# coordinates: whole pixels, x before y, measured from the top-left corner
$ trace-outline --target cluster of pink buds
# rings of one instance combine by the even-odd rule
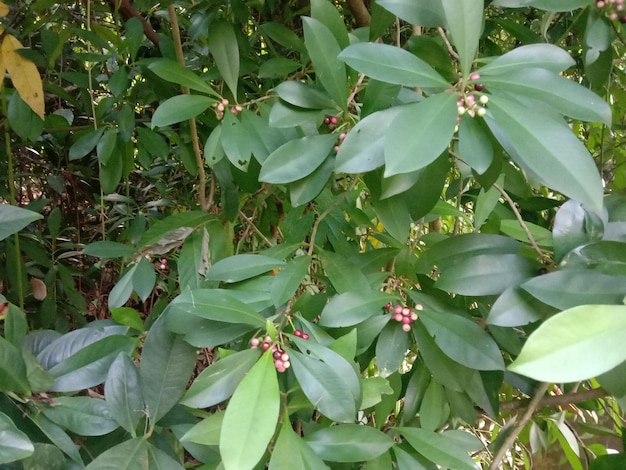
[[[162,270],[166,268],[167,266],[167,259],[163,258],[158,262],[160,263],[159,266]]]
[[[324,125],[326,125],[331,132],[335,130],[337,125],[340,119],[336,116],[325,116],[323,120]]]
[[[263,352],[271,350],[276,370],[282,373],[286,371],[291,366],[289,355],[286,351],[273,342],[271,337],[268,335],[263,338],[253,337],[250,342],[252,348],[256,348],[260,347]],[[294,335],[304,339],[309,339],[308,333],[305,333],[298,329],[294,331]]]
[[[229,99],[223,99],[215,105],[216,111],[216,116],[218,120],[222,119],[229,103]],[[230,112],[235,115],[242,111],[243,107],[238,104],[231,107]]]
[[[294,334],[294,336],[301,338],[305,340],[308,340],[310,336],[309,335],[309,334],[299,329],[296,329],[293,334]]]
[[[402,323],[402,327],[403,331],[408,332],[410,331],[411,327],[410,325],[415,322],[418,318],[416,311],[424,310],[422,304],[416,304],[414,308],[411,308],[407,306],[398,305],[394,305],[388,302],[385,308],[390,315],[392,315],[392,319],[397,322]]]
[[[334,146],[334,152],[336,153],[339,151],[340,147],[340,145],[346,137],[347,133],[343,132],[339,134],[337,145]]]
[[[625,7],[625,0],[596,0],[595,4],[597,8],[603,11],[604,13],[611,21],[615,21],[619,20],[622,24],[626,24],[626,14],[623,14]]]
[[[457,101],[457,124],[458,124],[462,115],[467,114],[472,117],[476,116],[483,117],[486,113],[486,109],[485,107],[489,99],[487,95],[481,93],[478,97],[473,93],[469,93],[467,94],[461,93]],[[480,79],[480,74],[476,73],[472,73],[469,78],[472,82]],[[480,92],[484,90],[484,85],[477,83],[474,86],[474,90]]]

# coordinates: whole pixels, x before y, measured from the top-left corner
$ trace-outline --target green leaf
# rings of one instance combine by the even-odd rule
[[[323,24],[331,31],[341,49],[346,48],[349,44],[348,32],[343,17],[339,12],[335,4],[327,0],[311,0],[311,17]]]
[[[413,87],[442,91],[452,86],[426,62],[407,51],[397,47],[380,43],[357,43],[348,47],[341,52],[338,58],[354,69],[372,78],[383,82]]]
[[[504,363],[500,349],[496,343],[487,332],[474,321],[455,314],[437,313],[426,309],[418,313],[422,322],[441,350],[455,361],[469,368],[481,370],[504,370]]]
[[[373,427],[353,424],[342,424],[318,430],[304,437],[305,442],[324,460],[335,462],[354,462],[367,461],[375,458],[387,451],[393,445],[393,441],[390,437]]]
[[[88,131],[80,136],[72,145],[69,150],[69,160],[71,161],[79,159],[89,154],[96,146],[103,134],[105,129],[101,127],[100,129]]]
[[[460,157],[471,167],[480,174],[485,173],[492,163],[494,156],[494,150],[486,128],[482,124],[480,120],[473,118],[465,113],[461,118],[459,129],[459,133],[458,148]]]
[[[182,94],[173,97],[161,102],[157,109],[152,116],[151,124],[151,128],[160,127],[164,127],[194,118],[208,109],[217,100],[203,96]]]
[[[430,97],[418,103],[407,106],[392,122],[390,130],[385,139],[385,177],[417,170],[426,166],[435,160],[448,146],[455,130],[457,113],[457,99],[455,93],[442,93]]]
[[[224,152],[232,164],[239,169],[246,172],[251,158],[253,136],[251,136],[248,130],[236,116],[229,112],[226,112],[222,121],[221,142]]]
[[[363,397],[359,409],[362,410],[373,407],[381,402],[383,398],[382,395],[389,395],[393,394],[393,390],[390,385],[388,379],[378,376],[375,377],[361,378],[361,385],[363,392]]]
[[[410,445],[422,455],[431,461],[435,462],[439,465],[457,470],[476,470],[476,465],[465,450],[459,447],[458,443],[453,439],[445,435],[419,428],[398,427],[394,428],[403,435]]]
[[[183,212],[168,216],[154,223],[142,236],[137,245],[144,247],[158,244],[165,247],[167,244],[179,240],[177,239],[170,240],[166,237],[173,232],[181,228],[194,228],[207,222],[215,219],[215,216],[199,210]]]
[[[593,160],[585,147],[564,121],[544,113],[538,113],[515,102],[493,94],[489,102],[489,110],[485,118],[487,123],[496,137],[515,162],[531,172],[546,185],[588,206],[598,214],[602,212],[602,182]]]
[[[397,106],[368,115],[349,131],[345,139],[339,147],[335,164],[335,171],[349,173],[364,173],[381,167],[384,163],[384,146],[385,138],[394,119],[405,107]]]
[[[83,254],[100,258],[119,258],[133,255],[137,250],[131,246],[122,243],[109,241],[97,241],[86,245],[83,249]]]
[[[194,408],[207,408],[220,403],[229,398],[253,365],[258,359],[260,355],[260,349],[247,349],[228,356],[219,360],[203,370],[194,380],[182,399],[181,404]]]
[[[252,470],[257,464],[265,452],[268,445],[274,434],[279,415],[281,399],[278,383],[277,374],[273,361],[271,350],[268,350],[250,370],[238,386],[233,395],[226,410],[221,430],[219,449],[225,470]]]
[[[447,401],[445,391],[442,385],[436,380],[431,380],[425,392],[419,412],[420,416],[420,427],[427,430],[435,431],[444,425],[450,414],[450,406]]]
[[[71,458],[71,459],[82,467],[84,464],[78,448],[72,439],[57,425],[48,419],[42,414],[34,415],[30,414],[29,417],[47,438],[58,448]]]
[[[138,265],[136,264],[122,276],[110,292],[108,299],[108,304],[109,308],[118,308],[124,305],[128,300],[132,294],[133,290],[133,277]]]
[[[386,377],[397,371],[402,366],[409,347],[409,337],[408,333],[402,330],[401,324],[395,321],[391,321],[385,325],[380,333],[376,347],[376,363],[379,369],[379,372],[382,377]]]
[[[477,296],[499,294],[512,285],[516,285],[533,276],[539,271],[539,265],[535,260],[514,254],[485,254],[461,258],[452,266],[441,273],[435,284],[438,289],[459,294]]]
[[[204,146],[203,157],[207,164],[211,167],[221,160],[225,155],[221,140],[223,126],[220,122],[213,130],[207,139]]]
[[[581,204],[576,201],[570,200],[564,203],[559,209],[556,214],[552,231],[553,235],[554,253],[556,260],[559,261],[569,252],[575,248],[585,244],[594,238],[600,238],[602,234],[599,230],[595,230],[592,215],[587,212]]]
[[[170,409],[176,405],[183,394],[196,363],[197,357],[196,349],[185,342],[181,337],[166,330],[160,318],[152,326],[145,341],[142,351],[140,370],[140,384],[146,408],[146,413],[152,423],[157,423]]]
[[[458,54],[462,72],[464,77],[468,77],[471,71],[473,61],[477,51],[479,39],[481,35],[483,24],[483,0],[465,0],[461,2],[454,0],[443,0],[442,3],[446,25],[451,41],[455,46]]]
[[[107,377],[104,388],[106,404],[110,412],[111,417],[115,419],[120,425],[134,437],[136,437],[136,429],[139,422],[144,413],[144,400],[141,392],[138,369],[132,359],[124,353],[120,353],[112,364]]]
[[[220,95],[214,91],[212,87],[204,80],[199,77],[192,71],[188,68],[180,64],[176,61],[166,58],[157,58],[152,60],[148,67],[153,72],[158,76],[163,79],[170,82],[175,83],[184,87],[211,95],[220,99]]]
[[[14,392],[22,394],[30,394],[30,388],[27,377],[27,370],[26,365],[17,347],[0,335],[0,390],[8,392]]]
[[[533,99],[548,105],[555,111],[578,120],[600,122],[610,126],[612,121],[612,112],[608,104],[599,96],[574,81],[544,69],[527,67],[508,72],[504,71],[492,76],[486,75],[480,78],[481,83],[486,86],[489,91],[494,93],[500,91],[510,93],[528,99]]]
[[[278,184],[296,181],[310,174],[323,163],[336,143],[337,136],[333,134],[308,136],[298,139],[290,140],[271,153],[264,162],[259,175],[259,181]]]
[[[357,290],[341,294],[333,297],[329,303],[323,309],[319,322],[320,326],[335,328],[342,327],[352,326],[362,322],[375,315],[381,314],[386,303],[396,300],[395,296],[375,290]]]
[[[532,0],[530,1],[525,1],[523,6],[532,6],[539,9],[556,12],[566,12],[574,10],[578,8],[590,4],[589,0]]]
[[[203,419],[186,432],[180,439],[181,442],[191,442],[203,445],[218,446],[225,410],[220,410]]]
[[[553,245],[552,238],[552,232],[541,226],[525,221],[525,226],[531,234],[537,245],[543,248],[551,249]],[[500,221],[500,231],[504,234],[526,243],[530,243],[528,236],[517,219],[506,219]]]
[[[542,68],[557,74],[576,64],[567,51],[557,46],[550,44],[531,44],[516,48],[496,58],[478,70],[481,76],[490,77],[501,73],[514,72],[534,67],[538,68]]]
[[[338,105],[329,97],[327,93],[312,86],[293,80],[280,83],[275,89],[280,98],[291,105],[302,108],[318,110],[333,109]]]
[[[125,441],[109,449],[101,454],[86,467],[87,470],[109,470],[113,469],[120,470],[149,470],[148,448],[148,444],[144,437],[140,437]]]
[[[551,314],[556,313],[554,309],[537,300],[519,286],[511,286],[500,295],[493,305],[486,320],[488,324],[504,327],[522,326],[546,318]]]
[[[269,470],[292,470],[296,469],[309,470],[326,470],[328,468],[320,458],[309,446],[302,438],[293,431],[290,420],[285,419],[275,444],[269,464]]]
[[[140,332],[144,331],[143,321],[137,310],[129,307],[121,307],[117,308],[111,308],[111,318],[117,323],[121,325],[125,325],[130,327]]]
[[[207,275],[207,279],[212,280],[217,280],[229,283],[234,283],[257,276],[284,265],[283,261],[263,255],[255,254],[241,254],[228,257],[221,260],[214,264],[210,269]]]
[[[76,434],[86,436],[101,436],[113,431],[119,427],[118,422],[111,418],[110,412],[104,400],[90,397],[75,397],[64,396],[54,398],[53,403],[49,406],[42,406],[42,413],[49,419],[60,426]]]
[[[104,165],[108,164],[111,156],[115,150],[117,143],[117,129],[111,128],[106,130],[98,142],[96,148],[99,161]]]
[[[626,255],[625,244],[621,242],[601,240],[596,242],[589,243],[572,251],[561,261],[560,266],[570,269],[581,269],[590,268],[603,273],[613,275],[626,275]]]
[[[302,67],[302,63],[282,57],[275,57],[261,63],[258,74],[259,78],[269,78],[284,77],[289,75]]]
[[[319,255],[325,272],[334,288],[339,294],[351,291],[357,291],[369,288],[369,283],[365,275],[358,268],[354,263],[337,253],[333,253],[322,250],[318,250]]]
[[[315,170],[309,175],[304,178],[294,182],[289,185],[289,189],[290,201],[293,207],[297,207],[305,204],[311,201],[321,193],[328,182],[333,170],[335,162],[335,158],[331,155]]]
[[[530,335],[517,359],[507,368],[511,371],[537,380],[553,382],[573,382],[590,378],[606,372],[626,360],[626,350],[622,347],[624,335],[626,331],[626,306],[586,305],[572,308],[549,318]]]
[[[151,470],[185,470],[185,467],[172,457],[170,452],[167,453],[149,442],[147,443],[148,461],[148,468]]]
[[[0,465],[23,459],[33,454],[35,449],[28,436],[18,429],[10,418],[5,414],[0,411],[0,436],[2,436],[0,443]]]
[[[345,384],[345,377],[333,367],[333,363],[327,363],[293,350],[289,350],[290,361],[294,373],[303,392],[320,413],[334,421],[343,422],[353,422],[357,411],[357,404],[354,396]],[[335,356],[345,361],[340,355]]]
[[[233,24],[222,20],[218,20],[212,22],[209,28],[208,40],[209,50],[221,75],[234,97],[237,98],[237,86],[240,67],[239,50],[237,38],[234,29]]]
[[[339,104],[342,108],[346,108],[347,95],[348,91],[345,66],[337,57],[340,52],[340,48],[332,32],[321,22],[313,18],[302,16],[305,44],[315,70],[317,81],[322,84],[334,101]]]
[[[440,0],[424,0],[417,2],[410,0],[377,0],[376,3],[400,18],[412,24],[427,27],[431,27],[444,26],[445,23],[443,9]]]
[[[270,292],[274,306],[278,307],[284,305],[294,294],[308,273],[311,262],[311,256],[303,255],[295,258],[286,264],[284,268],[275,276],[272,282]]]
[[[3,240],[13,234],[18,232],[32,222],[44,218],[41,214],[29,210],[14,206],[5,204],[0,204],[0,240]]]
[[[150,297],[154,289],[156,281],[156,272],[151,262],[144,257],[139,262],[136,269],[134,271],[132,277],[132,284],[134,290],[144,302]]]

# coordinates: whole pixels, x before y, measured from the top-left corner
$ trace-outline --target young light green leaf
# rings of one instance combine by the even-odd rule
[[[252,470],[262,457],[274,433],[278,419],[281,399],[276,370],[273,360],[271,350],[268,350],[251,369],[241,382],[235,391],[226,410],[221,430],[219,448],[225,470]]]
[[[476,470],[476,465],[465,450],[459,447],[456,441],[445,435],[419,428],[399,427],[395,429],[402,434],[412,447],[429,460],[435,462],[439,465],[458,470]]]
[[[217,280],[229,283],[233,283],[252,278],[276,268],[282,267],[285,263],[280,260],[263,255],[257,254],[241,254],[228,257],[221,260],[214,264],[210,269],[207,275],[207,279],[212,280]]]
[[[393,440],[381,431],[369,426],[353,424],[343,424],[321,429],[305,436],[304,440],[323,460],[335,462],[354,462],[367,461],[375,458],[388,450],[393,444]]]
[[[555,116],[538,112],[501,96],[492,95],[489,104],[489,110],[485,118],[487,123],[498,140],[513,159],[525,169],[530,171],[546,185],[588,206],[593,211],[600,214],[602,210],[602,199],[603,189],[601,179],[593,160],[584,145],[572,132],[567,124]]]
[[[483,6],[484,4],[482,0],[464,0],[461,2],[454,0],[443,0],[442,3],[446,25],[451,41],[455,46],[458,54],[462,72],[464,77],[468,77],[471,71],[472,64],[478,48],[479,39],[482,31],[483,21]]]
[[[221,359],[204,369],[194,380],[182,399],[181,404],[194,408],[207,408],[216,405],[229,398],[253,365],[258,359],[260,355],[260,349],[246,349]]]
[[[170,82],[175,83],[184,87],[211,95],[217,98],[220,98],[219,94],[204,80],[199,77],[192,71],[188,68],[181,65],[176,61],[166,58],[158,58],[153,60],[147,67],[154,73],[161,78]]]
[[[457,113],[457,99],[455,93],[441,93],[430,97],[420,102],[407,106],[392,122],[390,130],[385,139],[385,178],[400,173],[406,173],[423,168],[435,160],[449,145],[455,129]]]
[[[225,410],[221,410],[203,419],[186,432],[180,439],[181,442],[190,442],[210,446],[218,446],[219,444],[220,434],[225,413]]]
[[[235,98],[237,97],[237,87],[239,74],[240,64],[238,43],[234,28],[232,23],[222,20],[218,20],[211,23],[209,28],[208,43],[210,52],[222,77]]]
[[[339,54],[338,58],[346,63],[355,70],[379,81],[411,87],[417,87],[442,91],[452,86],[426,62],[407,51],[394,46],[377,43],[357,43],[346,48]]]
[[[478,70],[481,76],[489,77],[497,74],[522,70],[533,67],[542,68],[557,74],[576,64],[567,51],[555,45],[541,43],[543,44],[532,44],[518,47],[496,58]]]
[[[259,175],[259,181],[278,184],[292,182],[303,178],[310,174],[323,163],[336,143],[336,135],[331,134],[315,135],[292,140],[282,145],[270,154],[264,162]]]
[[[309,446],[304,440],[293,431],[290,420],[285,419],[275,444],[269,464],[269,470],[292,470],[296,469],[309,470],[326,470],[328,468],[321,459]]]
[[[375,315],[382,313],[382,310],[386,303],[395,300],[395,296],[375,290],[357,290],[343,293],[332,298],[330,302],[323,309],[319,322],[321,326],[329,327],[333,328],[351,326],[362,322]]]
[[[626,360],[626,351],[623,347],[623,339],[626,332],[626,307],[614,305],[583,305],[566,310],[548,319],[536,330],[529,337],[517,359],[507,368],[511,371],[540,381],[559,382],[573,382],[588,379],[606,372]]]
[[[111,365],[104,387],[106,404],[112,417],[127,431],[134,437],[136,437],[136,428],[144,412],[144,403],[139,380],[139,374],[136,366],[132,359],[126,354],[120,353]]]
[[[197,116],[209,108],[217,100],[203,96],[182,94],[172,97],[162,102],[152,116],[151,124],[151,128],[162,127],[188,120]]]
[[[41,214],[29,210],[14,206],[5,204],[0,204],[0,240],[3,240],[13,234],[18,232],[32,222],[44,218]]]
[[[316,78],[321,83],[332,98],[344,109],[347,105],[347,96],[348,90],[345,66],[337,57],[340,52],[340,48],[332,32],[322,23],[314,18],[302,17],[304,32],[305,45],[310,56],[316,71]]]
[[[453,314],[436,313],[427,309],[419,313],[424,325],[442,351],[454,360],[469,368],[481,370],[504,370],[504,363],[501,352],[498,346],[488,333],[475,322],[459,315]]]

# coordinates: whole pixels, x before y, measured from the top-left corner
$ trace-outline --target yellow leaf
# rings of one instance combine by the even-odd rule
[[[11,78],[13,84],[20,96],[33,110],[37,114],[44,120],[44,97],[42,81],[36,66],[30,61],[19,55],[16,50],[23,48],[22,44],[12,35],[7,35],[3,41],[1,49],[4,64]]]
[[[6,70],[1,49],[0,47],[0,91],[2,91],[4,81],[4,77]],[[1,27],[0,30],[1,30],[3,29]],[[2,30],[0,33],[1,34],[2,34]]]
[[[9,12],[9,7],[8,9],[7,5],[2,2],[0,2],[0,17],[2,17],[7,16]]]

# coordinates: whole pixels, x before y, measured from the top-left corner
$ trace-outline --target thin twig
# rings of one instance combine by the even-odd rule
[[[595,389],[585,390],[581,392],[569,393],[562,395],[543,396],[536,408],[553,407],[562,407],[573,404],[579,403],[585,401],[598,399],[606,397],[610,394],[602,388],[593,388]],[[531,399],[527,399],[523,400],[517,400],[500,403],[500,411],[513,411],[518,410],[528,405]]]
[[[530,243],[532,247],[539,255],[542,261],[546,261],[548,258],[546,254],[541,249],[534,238],[515,204],[515,203],[501,186],[495,183],[492,185],[500,192],[502,196],[507,202],[511,208],[515,215],[521,227],[528,238]]]
[[[446,34],[442,27],[438,27],[437,29],[439,34],[444,42],[447,48],[450,55],[458,61],[459,60],[459,56],[448,39]]]
[[[239,215],[249,224],[250,229],[254,232],[260,237],[261,237],[266,244],[271,247],[275,245],[275,243],[273,243],[261,232],[259,230],[254,223],[251,218],[249,218],[242,212],[244,211],[239,211]]]
[[[362,84],[364,80],[365,76],[362,72],[358,78],[357,83],[355,84],[351,93],[347,100],[347,107],[349,108],[351,104],[359,90],[359,89]]]
[[[506,438],[497,452],[488,470],[499,470],[501,462],[504,458],[509,450],[515,443],[519,435],[534,413],[543,398],[545,393],[548,389],[549,383],[545,382],[541,382],[537,387],[534,395],[525,411],[518,421],[514,428]]]

